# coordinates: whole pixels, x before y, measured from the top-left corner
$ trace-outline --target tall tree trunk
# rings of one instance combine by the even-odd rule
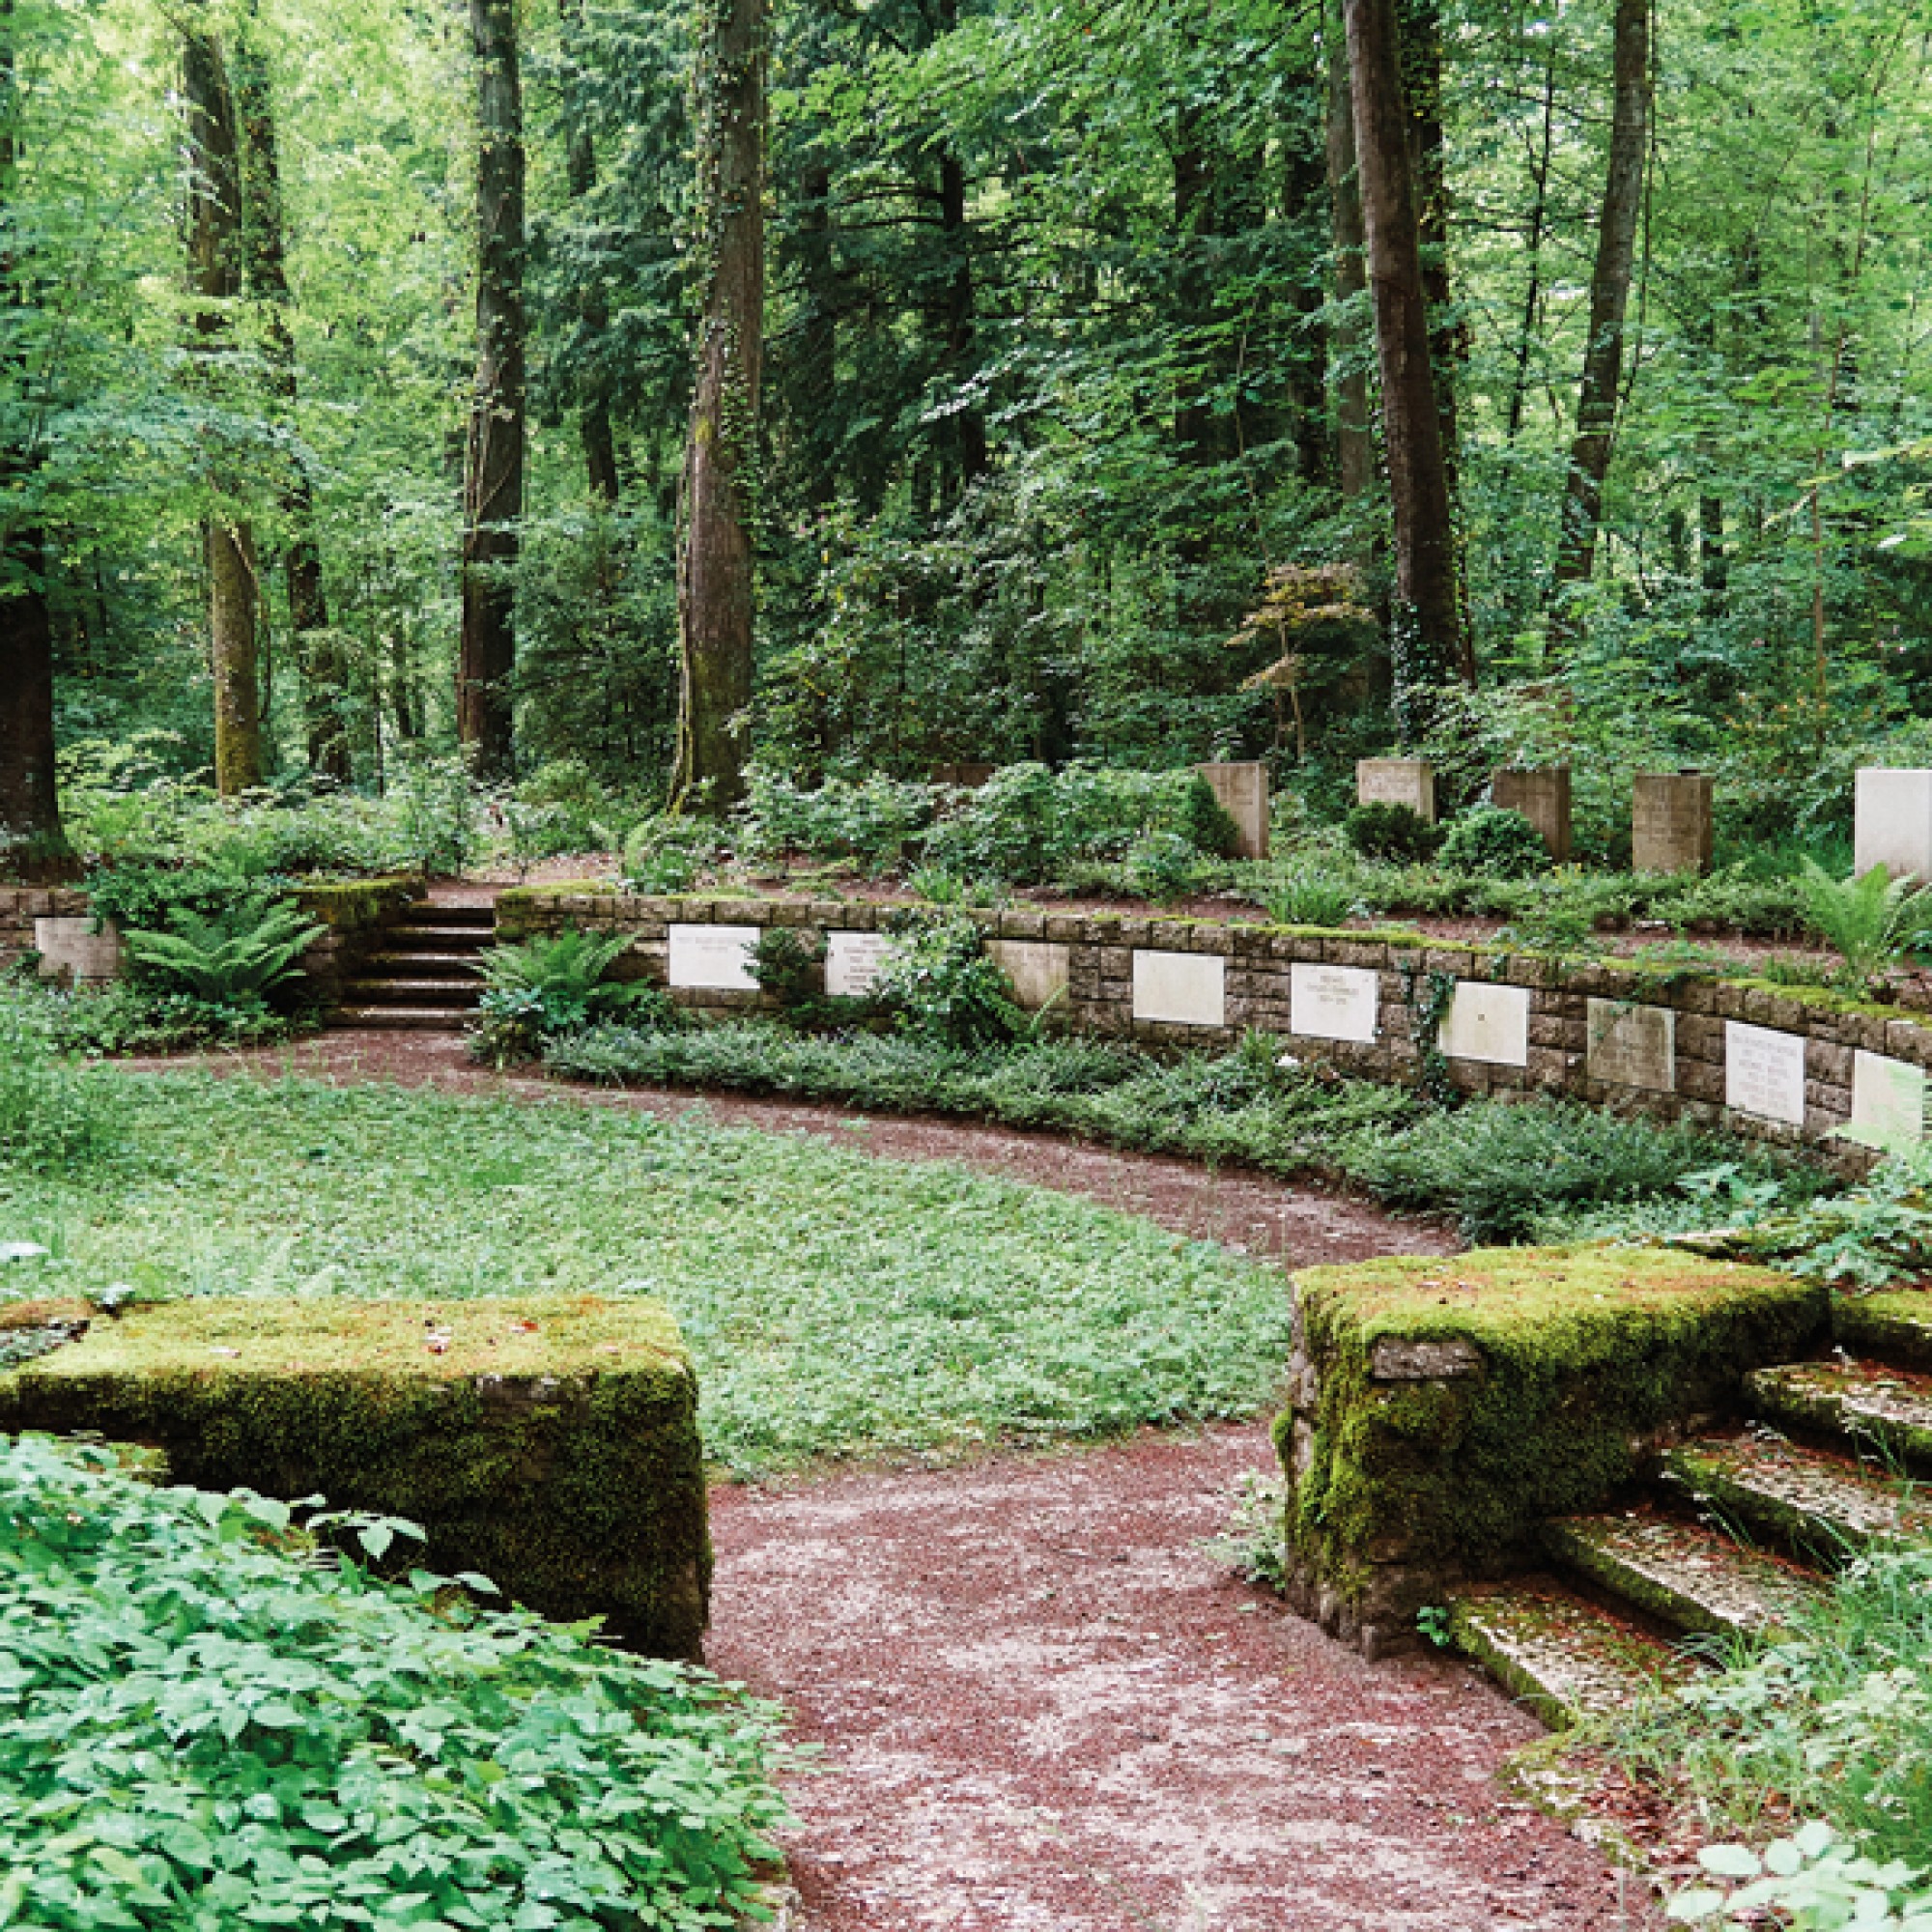
[[[1592,574],[1604,482],[1612,456],[1623,362],[1625,320],[1634,260],[1650,113],[1649,0],[1617,0],[1614,32],[1614,106],[1608,163],[1592,281],[1588,337],[1579,392],[1576,434],[1570,457],[1554,579],[1558,597],[1566,585],[1587,582]]]
[[[701,12],[698,79],[698,194],[705,272],[695,387],[685,465],[683,539],[679,574],[681,654],[680,712],[672,793],[686,809],[722,814],[742,797],[752,687],[754,601],[753,521],[763,320],[767,0],[718,0]]]
[[[1293,412],[1298,474],[1312,484],[1332,479],[1334,445],[1327,405],[1326,337],[1319,323],[1325,301],[1320,275],[1310,272],[1298,277],[1292,297],[1299,320],[1294,328],[1295,349],[1287,383]],[[1285,156],[1283,211],[1286,223],[1318,233],[1321,211],[1326,198],[1325,125],[1298,115],[1284,131]]]
[[[966,209],[966,185],[963,163],[949,146],[940,156],[941,219],[951,269],[947,294],[946,365],[954,385],[963,385],[972,377],[976,335],[975,288]],[[957,408],[952,417],[957,478],[962,491],[983,476],[989,464],[983,413],[976,407]]]
[[[44,539],[37,519],[9,517],[0,526],[0,874],[38,882],[68,876],[77,869],[63,829],[59,807],[55,754],[52,632],[45,590],[46,565]],[[0,233],[14,236],[13,212],[17,194],[16,28],[14,0],[0,0]],[[0,490],[11,504],[25,497],[40,461],[32,448],[12,444],[0,448]],[[0,255],[0,301],[17,314],[30,306],[24,266],[10,247]],[[23,334],[16,327],[7,331],[10,381],[23,386],[27,374]]]
[[[476,367],[466,455],[461,631],[456,684],[458,736],[479,776],[497,779],[509,773],[513,758],[514,573],[519,554],[526,443],[525,158],[515,0],[469,0],[478,114]]]
[[[799,252],[805,301],[797,358],[797,389],[802,407],[801,439],[809,465],[806,486],[809,500],[823,507],[837,496],[838,478],[829,440],[818,428],[819,420],[831,412],[836,393],[838,305],[830,219],[832,172],[825,160],[807,163],[800,176]]]
[[[1513,447],[1520,434],[1527,388],[1529,365],[1543,300],[1542,261],[1547,223],[1553,144],[1556,75],[1556,41],[1552,31],[1546,49],[1540,146],[1532,167],[1533,196],[1526,254],[1528,270],[1506,425],[1506,442]]]
[[[1359,326],[1350,311],[1367,286],[1362,211],[1347,45],[1340,0],[1332,0],[1324,14],[1327,94],[1325,158],[1330,206],[1337,318],[1331,336],[1330,355],[1336,429],[1338,484],[1343,497],[1354,501],[1373,487],[1375,459],[1368,379]]]
[[[606,377],[593,359],[577,373],[579,426],[590,495],[602,507],[615,507],[621,487]],[[595,144],[581,84],[574,71],[565,92],[566,140],[566,183],[572,202],[582,203],[590,195],[597,183]],[[579,310],[586,336],[599,340],[608,328],[609,315],[601,278],[593,276],[585,284]],[[582,30],[582,0],[561,0],[560,13],[567,43]]]
[[[263,307],[270,386],[294,435],[298,386],[293,339],[288,321],[291,297],[286,269],[286,236],[274,119],[267,64],[246,40],[237,43],[234,66],[236,102],[241,127],[247,287]],[[329,627],[315,524],[313,487],[304,457],[293,454],[280,499],[289,533],[283,562],[292,635],[302,676],[308,757],[314,776],[346,785],[352,777],[343,671],[338,644]]]
[[[1449,483],[1437,400],[1394,10],[1398,0],[1346,0],[1346,15],[1369,278],[1374,291],[1385,446],[1395,527],[1396,585],[1392,621],[1396,723],[1405,741],[1412,740],[1430,721],[1430,694],[1463,659],[1463,643]]]
[[[187,230],[192,289],[206,305],[196,309],[196,331],[211,352],[231,329],[228,307],[242,292],[242,191],[235,102],[219,43],[205,26],[198,7],[185,32],[184,75],[188,158]],[[263,774],[255,572],[251,530],[246,521],[217,513],[209,520],[205,533],[211,600],[211,648],[214,689],[214,775],[219,795],[228,798],[261,783]]]

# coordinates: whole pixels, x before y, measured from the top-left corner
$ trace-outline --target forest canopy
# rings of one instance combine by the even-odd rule
[[[1932,9],[1889,0],[1574,0],[1545,8],[1471,0],[10,0],[0,11],[0,821],[32,830],[22,777],[46,749],[135,738],[232,791],[313,783],[376,791],[412,749],[463,746],[494,777],[569,757],[639,799],[730,804],[748,759],[801,783],[976,762],[1269,757],[1280,781],[1336,798],[1357,753],[1439,744],[1460,766],[1569,758],[1606,773],[1703,764],[1741,821],[1771,835],[1841,819],[1855,762],[1932,763],[1923,701],[1932,673],[1932,365],[1927,356]]]

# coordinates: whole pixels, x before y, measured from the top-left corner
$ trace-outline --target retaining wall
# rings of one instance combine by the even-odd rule
[[[1812,1147],[1830,1163],[1853,1174],[1868,1168],[1881,1142],[1923,1137],[1925,1070],[1932,1067],[1932,1028],[1883,1007],[1860,1005],[1820,989],[1443,944],[1405,931],[1346,932],[1167,918],[1051,913],[1037,910],[974,911],[971,916],[1036,1003],[1064,981],[1055,1010],[1065,1029],[1168,1047],[1223,1048],[1250,1028],[1284,1036],[1286,1051],[1369,1078],[1415,1081],[1433,1030],[1441,1071],[1461,1090],[1481,1094],[1563,1093],[1604,1107],[1720,1125],[1756,1140]],[[674,939],[686,980],[732,959],[733,940],[712,928],[801,927],[835,936],[878,934],[890,907],[802,898],[661,897],[522,888],[498,899],[498,929],[507,937],[575,925],[635,935],[618,972],[670,983]],[[682,1007],[723,1014],[771,1005],[753,985],[671,985]],[[856,962],[871,942],[856,937],[842,949]]]

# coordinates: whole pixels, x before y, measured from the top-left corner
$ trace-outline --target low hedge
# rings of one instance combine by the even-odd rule
[[[0,1375],[0,1430],[89,1431],[163,1449],[176,1479],[214,1491],[243,1486],[291,1499],[322,1492],[336,1506],[412,1520],[428,1532],[428,1561],[442,1573],[482,1572],[524,1606],[555,1617],[604,1616],[612,1634],[654,1655],[697,1659],[707,1611],[710,1561],[696,1378],[669,1313],[646,1298],[579,1296],[446,1303],[209,1297],[135,1306],[117,1320],[94,1319],[80,1338]]]

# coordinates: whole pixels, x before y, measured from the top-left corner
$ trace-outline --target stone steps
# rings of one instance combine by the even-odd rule
[[[1862,1449],[1875,1450],[1882,1458],[1923,1469],[1932,1467],[1932,1375],[1892,1368],[1878,1362],[1841,1358],[1820,1362],[1799,1363],[1759,1371],[1747,1379],[1756,1414],[1782,1426],[1847,1438]]]
[[[352,1004],[375,1006],[433,1006],[444,1009],[469,1009],[475,1005],[483,988],[475,978],[384,977],[353,980],[345,989],[345,996]]]
[[[1881,1474],[1848,1455],[1829,1453],[1762,1435],[1704,1439],[1666,1452],[1663,1476],[1678,1492],[1757,1536],[1830,1564],[1878,1539],[1932,1536],[1932,1498],[1918,1496],[1909,1483]]]
[[[345,1006],[336,1009],[328,1019],[331,1027],[346,1028],[460,1033],[474,1016],[472,1009],[453,1009],[423,1007],[377,1006],[364,1007]]]
[[[397,923],[387,926],[344,991],[344,1003],[329,1016],[331,1026],[458,1033],[472,1019],[483,990],[479,955],[496,941],[493,907],[444,906],[417,903]]]

